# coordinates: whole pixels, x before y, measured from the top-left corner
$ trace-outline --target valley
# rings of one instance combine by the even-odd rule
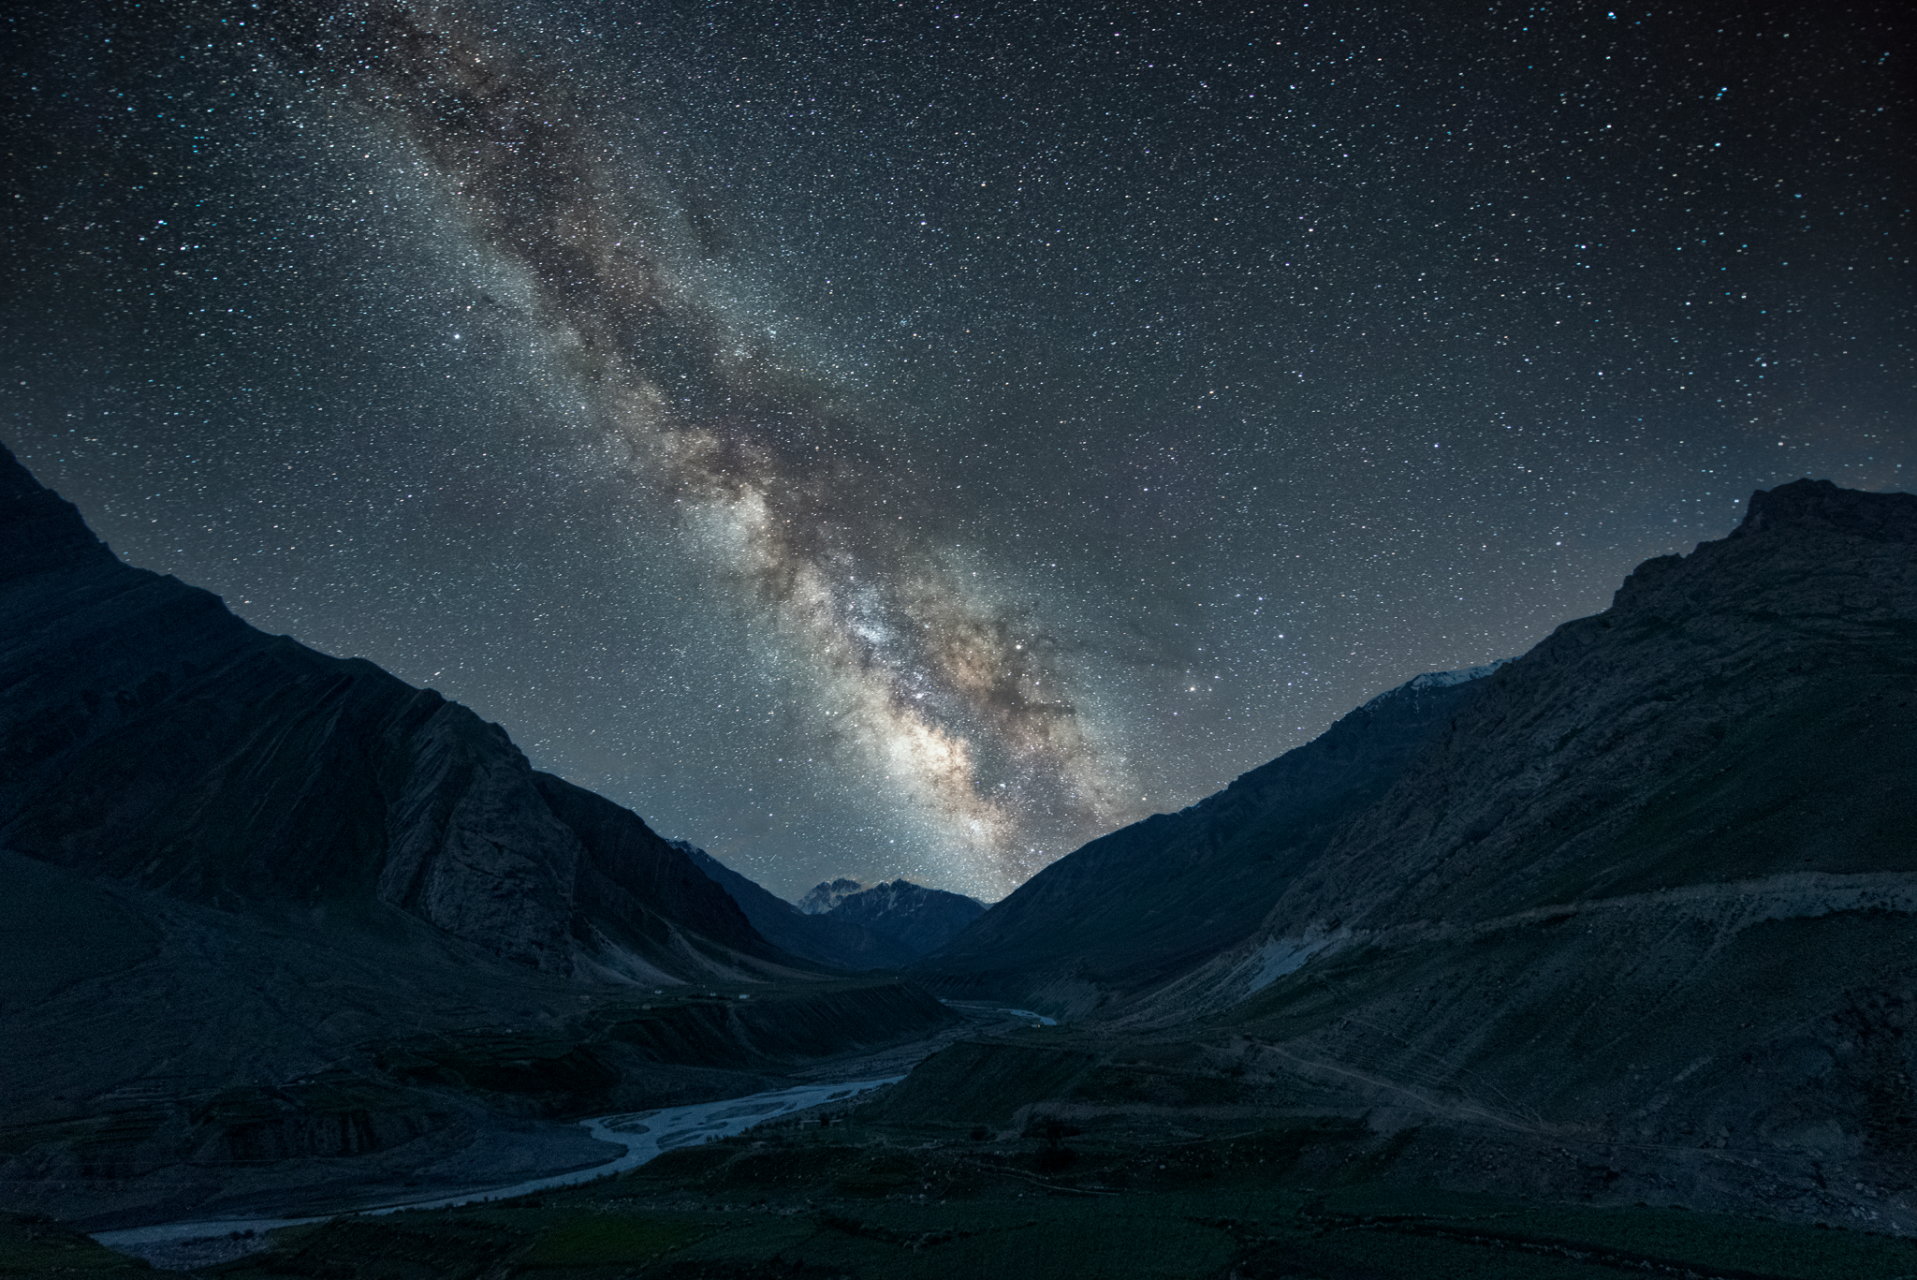
[[[65,503],[0,456],[0,1013],[8,1076],[0,1136],[0,1267],[10,1274],[120,1274],[130,1248],[162,1266],[221,1276],[854,1275],[1313,1276],[1902,1276],[1917,1274],[1917,960],[1917,499],[1804,481],[1757,493],[1730,537],[1639,566],[1604,613],[1570,622],[1513,660],[1411,679],[1209,798],[1094,839],[991,906],[910,883],[830,882],[795,906],[602,797],[532,768],[500,728],[376,668],[255,632],[204,591],[121,564]]]

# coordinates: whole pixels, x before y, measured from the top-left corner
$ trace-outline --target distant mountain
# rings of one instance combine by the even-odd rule
[[[1422,675],[1350,712],[1318,738],[1238,778],[1227,789],[1175,814],[1154,816],[1093,841],[1037,874],[914,970],[941,992],[1039,1002],[1058,1013],[1083,1014],[1114,997],[1141,992],[1217,955],[1253,931],[1283,891],[1351,819],[1378,800],[1433,738],[1447,729],[1500,664]]]
[[[963,895],[923,887],[901,879],[868,888],[857,881],[843,877],[816,886],[795,905],[780,898],[685,841],[672,842],[732,895],[757,931],[792,955],[853,971],[903,967],[949,940],[985,911],[984,904]]]
[[[698,867],[728,892],[760,934],[792,955],[821,964],[856,971],[901,967],[923,954],[895,938],[858,921],[829,914],[810,913],[778,897],[688,842],[673,841]],[[834,883],[853,886],[857,883],[843,879]]]
[[[841,877],[818,885],[801,897],[797,905],[799,910],[809,915],[822,915],[831,911],[848,897],[863,892],[867,887],[858,881]]]
[[[986,911],[984,904],[968,896],[929,888],[901,879],[841,894],[838,887],[857,883],[841,880],[817,887],[807,895],[808,901],[830,896],[836,899],[822,919],[859,924],[898,942],[915,958],[943,946]]]

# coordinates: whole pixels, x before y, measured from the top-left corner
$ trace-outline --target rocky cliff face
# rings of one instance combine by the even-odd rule
[[[702,976],[714,966],[782,963],[730,898],[630,812],[534,770],[501,730],[430,690],[414,689],[365,661],[336,659],[248,627],[210,593],[120,563],[67,505],[0,452],[0,848],[207,906],[258,912],[390,906],[515,963],[563,976],[585,964],[653,979]]]

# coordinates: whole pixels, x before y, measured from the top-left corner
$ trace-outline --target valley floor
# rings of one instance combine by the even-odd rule
[[[989,1277],[993,1278],[1298,1277],[1338,1280],[1408,1277],[1545,1280],[1643,1275],[1850,1280],[1917,1274],[1917,1246],[1903,1239],[1665,1208],[1592,1206],[1445,1192],[1373,1179],[1365,1166],[1379,1155],[1361,1129],[1324,1123],[1182,1137],[1172,1132],[943,1140],[859,1122],[768,1129],[668,1155],[636,1171],[590,1185],[500,1204],[338,1220],[274,1232],[268,1250],[194,1272],[235,1279],[294,1276],[390,1280],[499,1277]],[[0,1227],[0,1274],[108,1277],[145,1268],[55,1226],[16,1219]],[[1325,1186],[1298,1186],[1290,1175],[1300,1163],[1343,1170]]]
[[[605,1179],[643,1164],[668,1151],[736,1134],[776,1117],[845,1101],[895,1080],[868,1080],[806,1085],[675,1108],[610,1115],[580,1122],[594,1139],[623,1154],[602,1164],[505,1186],[361,1209],[357,1216],[374,1217],[400,1212],[419,1212],[518,1199]],[[223,1219],[174,1222],[153,1226],[95,1233],[93,1239],[117,1251],[148,1259],[157,1267],[180,1270],[210,1260],[225,1260],[257,1251],[267,1236],[285,1228],[320,1224],[340,1215],[330,1213],[298,1218]]]
[[[485,1205],[338,1219],[277,1230],[245,1257],[166,1264],[232,1280],[305,1275],[336,1280],[504,1280],[508,1277],[810,1277],[1167,1278],[1373,1280],[1402,1277],[1573,1280],[1624,1275],[1841,1280],[1917,1275],[1917,1244],[1905,1238],[1682,1209],[1452,1192],[1402,1181],[1393,1163],[1403,1142],[1337,1115],[1252,1119],[1185,1115],[1079,1127],[1038,1117],[1017,1130],[888,1121],[885,1097],[868,1106],[845,1100],[703,1145],[681,1147],[633,1170],[597,1182]],[[125,1275],[143,1266],[51,1223],[15,1218],[0,1225],[0,1275]]]

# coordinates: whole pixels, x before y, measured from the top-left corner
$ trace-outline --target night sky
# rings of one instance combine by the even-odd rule
[[[1917,464],[1912,348],[1910,46],[1889,5],[1723,9],[1508,4],[1149,9],[1108,6],[365,4],[41,5],[6,17],[0,436],[130,561],[212,589],[252,623],[434,687],[504,725],[537,765],[596,789],[788,896],[834,875],[911,878],[993,899],[1096,833],[1198,799],[1408,677],[1519,654],[1564,620],[1599,610],[1634,563],[1726,533],[1752,490],[1807,475],[1867,489],[1909,489]]]

